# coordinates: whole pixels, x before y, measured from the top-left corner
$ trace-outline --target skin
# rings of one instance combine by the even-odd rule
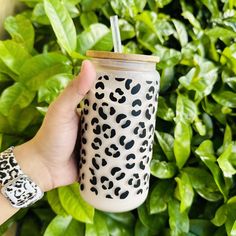
[[[96,73],[91,61],[85,60],[82,65],[81,73],[76,77],[50,106],[44,120],[42,125],[36,135],[29,141],[14,148],[15,157],[23,172],[26,174],[45,192],[60,186],[68,185],[78,180],[78,171],[75,156],[75,148],[79,126],[79,117],[76,111],[77,106],[95,82]],[[1,208],[0,215],[0,225],[10,217],[17,212],[17,209],[12,207],[2,194],[0,194],[0,204]]]

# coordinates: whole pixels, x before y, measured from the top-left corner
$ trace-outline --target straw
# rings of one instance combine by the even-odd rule
[[[122,48],[120,34],[118,22],[118,18],[117,15],[113,15],[115,16],[111,16],[110,19],[111,28],[112,32],[112,36],[114,48],[114,52],[122,53],[120,52],[122,52]]]

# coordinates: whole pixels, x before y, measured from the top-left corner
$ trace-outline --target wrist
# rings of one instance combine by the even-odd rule
[[[48,169],[43,163],[41,160],[40,154],[37,151],[33,142],[29,141],[25,143],[15,147],[13,151],[14,153],[15,158],[24,174],[25,174],[35,182],[40,188],[43,192],[45,192],[51,190],[53,186],[51,178],[51,176]]]

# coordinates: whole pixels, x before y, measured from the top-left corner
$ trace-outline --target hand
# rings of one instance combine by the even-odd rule
[[[75,158],[79,158],[75,154],[74,150],[76,142],[79,124],[79,118],[76,109],[78,104],[95,82],[96,74],[95,70],[91,62],[87,60],[83,62],[81,71],[78,77],[75,78],[55,101],[50,105],[42,125],[35,137],[31,140],[19,146],[15,147],[14,152],[17,160],[23,171],[28,175],[41,187],[43,191],[47,191],[56,187],[70,184],[78,180],[78,175],[76,162]]]

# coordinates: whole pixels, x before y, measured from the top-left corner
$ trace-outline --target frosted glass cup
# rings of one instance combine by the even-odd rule
[[[81,117],[81,128],[80,171],[79,179],[81,194],[86,201],[97,209],[110,212],[122,212],[131,210],[142,204],[145,200],[148,193],[150,172],[149,165],[152,155],[153,140],[155,127],[155,119],[157,108],[157,102],[159,87],[159,74],[156,70],[157,57],[153,56],[96,51],[88,51],[86,55],[91,57],[97,73],[97,80],[92,88],[85,97]]]

